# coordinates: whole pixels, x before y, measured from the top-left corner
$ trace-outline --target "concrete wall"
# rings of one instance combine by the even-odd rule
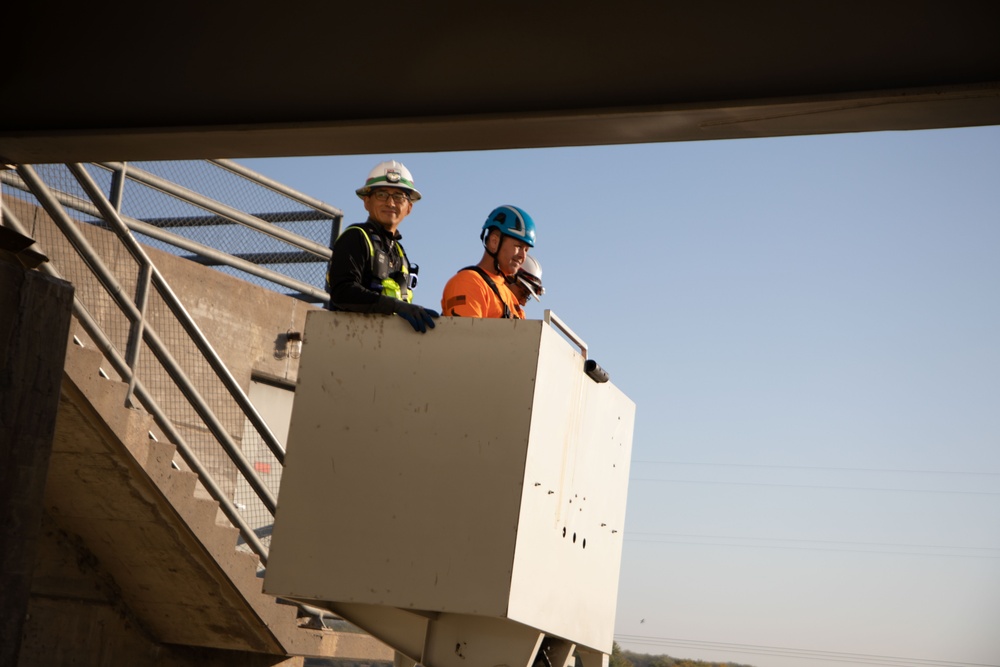
[[[5,250],[0,249],[0,527],[0,665],[14,664],[18,657],[26,607],[30,595],[43,514],[42,501],[51,454],[73,294],[72,286],[34,271],[28,271]]]

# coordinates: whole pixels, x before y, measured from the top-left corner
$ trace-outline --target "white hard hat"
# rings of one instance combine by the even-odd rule
[[[400,162],[392,160],[382,162],[375,166],[369,174],[363,187],[356,190],[356,194],[362,198],[368,195],[373,187],[392,187],[407,190],[412,201],[420,200],[421,195],[414,186],[412,177],[408,169]]]
[[[540,301],[541,294],[544,294],[544,288],[541,281],[542,269],[539,262],[530,255],[526,255],[524,260],[516,275],[516,279],[528,290],[535,299]]]

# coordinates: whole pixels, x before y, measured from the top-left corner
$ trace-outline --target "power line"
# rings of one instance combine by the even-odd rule
[[[625,531],[624,541],[653,542],[672,544],[689,544],[715,546],[727,546],[827,551],[881,554],[894,554],[993,559],[1000,558],[1000,547],[980,547],[974,546],[863,542],[826,540],[813,540],[798,538],[768,538],[741,536],[660,533],[635,531]],[[904,549],[922,549],[959,550],[981,552],[996,552],[996,556],[989,553],[973,554],[955,554],[920,551],[891,551],[872,549],[835,548],[836,545],[863,547],[886,547]],[[685,538],[716,540],[738,540],[766,543],[764,544],[750,544],[691,541]],[[834,547],[796,546],[768,543],[791,542],[803,544],[835,545]]]
[[[787,550],[804,551],[820,551],[838,553],[852,553],[882,555],[899,555],[949,558],[1000,559],[1000,555],[996,556],[968,554],[949,554],[925,552],[855,549],[843,549],[816,547],[744,544],[737,544],[713,542],[679,541],[661,540],[638,540],[638,542],[706,546]]]
[[[727,485],[807,489],[826,490],[869,491],[878,492],[919,493],[936,493],[940,494],[1000,496],[1000,492],[980,491],[941,490],[935,489],[908,489],[873,487],[862,487],[823,485],[790,484],[699,480],[664,479],[654,478],[630,478],[630,482],[662,482],[682,484],[696,484]]]
[[[780,657],[805,658],[854,664],[865,664],[904,667],[1000,667],[996,664],[962,662],[958,661],[911,658],[872,654],[806,649],[772,646],[656,637],[616,634],[615,641],[644,645],[704,649]]]
[[[822,466],[803,466],[772,464],[754,464],[711,462],[655,461],[649,460],[632,460],[633,464],[637,463],[659,465],[726,467],[759,468],[810,470],[860,472],[896,473],[917,474],[971,475],[988,476],[1000,476],[1000,472],[968,471],[950,471],[911,469],[869,468]]]

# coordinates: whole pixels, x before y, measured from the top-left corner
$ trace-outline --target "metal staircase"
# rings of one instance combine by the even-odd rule
[[[270,656],[263,665],[295,655],[368,664],[393,660],[390,649],[331,615],[277,600],[260,592],[285,450],[246,394],[252,375],[259,370],[294,388],[296,366],[281,355],[283,331],[277,333],[273,353],[262,361],[256,340],[275,336],[260,323],[287,309],[292,321],[327,297],[321,287],[331,239],[339,232],[341,212],[226,161],[142,165],[89,164],[21,166],[3,171],[3,226],[36,240],[33,250],[47,258],[37,269],[74,284],[72,343],[68,349],[45,500],[50,554],[72,541],[78,561],[93,559],[107,584],[103,598],[136,622],[155,645],[215,650],[242,655]],[[246,323],[246,346],[202,330],[236,294],[268,306],[251,312]],[[36,603],[52,611],[53,601],[70,594],[50,578],[37,581]],[[195,188],[221,179],[240,184],[210,196]],[[157,169],[188,174],[187,185],[154,173]],[[33,656],[45,655],[44,641],[36,636]],[[29,621],[25,637],[45,628]],[[307,222],[310,236],[290,231]],[[248,489],[251,493],[237,502],[237,492]],[[241,188],[245,204],[237,207]]]

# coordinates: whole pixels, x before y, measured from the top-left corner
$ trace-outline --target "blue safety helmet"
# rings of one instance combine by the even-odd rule
[[[496,208],[492,211],[483,226],[480,239],[486,244],[486,239],[490,229],[495,228],[504,235],[523,241],[530,247],[534,247],[535,241],[535,224],[532,218],[523,210],[513,205],[504,205]]]

